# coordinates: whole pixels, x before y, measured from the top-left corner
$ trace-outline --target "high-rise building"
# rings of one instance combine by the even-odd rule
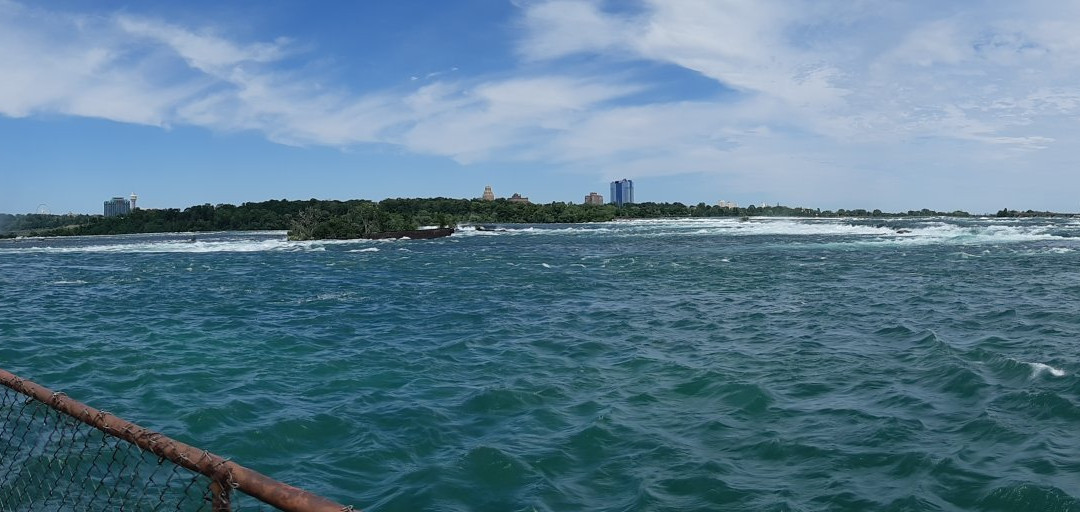
[[[481,198],[485,201],[494,201],[495,199],[491,186],[485,186],[485,189]]]
[[[129,201],[123,197],[114,197],[111,199],[104,202],[104,216],[107,217],[130,214],[131,209]]]
[[[632,180],[624,179],[623,180],[611,182],[611,194],[610,199],[611,203],[620,206],[624,204],[630,204],[634,203],[634,193]]]
[[[585,198],[585,204],[600,205],[604,205],[603,196],[591,191]]]

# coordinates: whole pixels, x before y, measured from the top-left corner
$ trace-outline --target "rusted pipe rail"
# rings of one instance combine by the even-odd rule
[[[211,478],[214,499],[213,510],[229,510],[229,491],[235,488],[254,498],[287,512],[341,512],[354,510],[351,506],[345,506],[306,491],[278,481],[207,451],[201,450],[130,422],[94,408],[6,371],[0,368],[0,384],[19,393],[34,399],[63,414],[112,436],[134,444],[143,449],[189,470]]]

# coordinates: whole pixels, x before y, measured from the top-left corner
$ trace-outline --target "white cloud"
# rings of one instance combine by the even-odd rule
[[[1051,151],[1059,162],[1080,111],[1080,32],[1071,20],[1080,18],[1080,6],[1042,0],[1018,4],[984,0],[942,7],[932,2],[769,0],[643,0],[634,7],[588,0],[535,1],[520,5],[519,67],[483,77],[437,71],[387,90],[353,90],[294,67],[308,55],[289,38],[242,42],[213,27],[187,27],[125,14],[94,16],[55,12],[0,0],[0,114],[14,117],[54,113],[153,125],[187,124],[225,131],[252,130],[283,144],[347,146],[369,143],[392,143],[410,151],[445,156],[464,163],[487,161],[532,161],[611,175],[645,176],[684,172],[715,173],[731,176],[747,187],[796,189],[776,183],[788,179],[808,191],[808,175],[836,184],[846,180],[888,184],[873,173],[919,173],[945,161],[988,169],[986,157],[1004,162],[999,168],[1037,168]],[[664,73],[642,63],[657,63],[699,74],[728,93],[698,94],[692,99],[652,99]],[[912,155],[913,145],[934,153]],[[581,55],[598,66],[580,65]],[[886,156],[904,164],[882,164]]]
[[[767,0],[748,2],[736,0],[648,0],[643,11],[635,15],[603,14],[593,2],[562,0],[533,6],[525,17],[532,23],[521,45],[522,53],[533,58],[558,58],[580,52],[610,53],[617,57],[646,59],[671,63],[697,72],[733,88],[754,93],[765,93],[803,107],[829,105],[847,92],[832,85],[832,78],[837,72],[818,57],[789,44],[785,30],[807,13],[798,3]]]
[[[485,80],[433,81],[443,73],[427,74],[427,84],[413,90],[357,92],[326,87],[315,78],[276,65],[295,52],[287,39],[252,43],[234,42],[210,30],[194,30],[128,15],[97,18],[41,11],[5,2],[0,7],[0,44],[15,50],[0,55],[0,74],[11,78],[0,82],[0,113],[17,117],[40,113],[58,113],[153,125],[188,124],[226,131],[254,130],[264,132],[270,139],[284,144],[345,146],[364,143],[393,143],[415,151],[444,155],[467,163],[528,143],[531,137],[566,129],[573,121],[606,101],[638,91],[639,84],[615,84],[600,78],[546,75]]]
[[[10,3],[0,3],[0,56],[0,113],[15,117],[22,117],[41,112],[56,112],[90,116],[100,116],[125,122],[162,124],[167,109],[184,87],[148,84],[138,69],[115,66],[117,61],[125,58],[125,54],[109,42],[98,20],[71,16],[64,20],[50,19],[41,13]]]
[[[190,67],[226,79],[237,66],[246,63],[270,63],[281,59],[289,53],[287,48],[288,40],[282,37],[272,43],[238,44],[211,33],[196,33],[161,22],[120,15],[112,20],[116,28],[131,36],[160,43],[183,59]]]
[[[415,109],[409,119],[411,126],[404,129],[402,135],[386,139],[418,151],[451,156],[464,164],[495,156],[513,160],[551,155],[536,153],[537,148],[544,148],[552,137],[570,130],[592,114],[599,105],[637,91],[638,87],[611,83],[597,79],[588,80],[554,76],[524,78],[480,83],[471,89],[443,84],[422,89],[406,100]]]
[[[908,34],[892,53],[892,58],[900,62],[926,67],[938,64],[953,65],[974,57],[975,51],[966,35],[961,33],[956,23],[944,20],[935,20],[923,26],[918,27]]]
[[[558,0],[535,4],[525,7],[523,24],[529,36],[528,43],[519,48],[523,56],[530,59],[550,59],[580,52],[599,52],[617,49],[624,40],[623,33],[635,30],[631,23],[614,18],[601,12],[594,3],[572,0]]]
[[[1015,137],[993,136],[1004,129],[1031,124],[1032,116],[1042,113],[1029,111],[1012,117],[1000,115],[1001,101],[1024,102],[1032,107],[1048,86],[1062,83],[1040,73],[1076,60],[1078,36],[1066,25],[1052,20],[1053,10],[1029,19],[984,17],[985,4],[973,3],[968,10],[938,18],[928,6],[913,5],[904,17],[895,12],[896,7],[879,1],[882,13],[865,4],[849,11],[837,4],[768,1],[754,2],[697,0],[667,1],[654,0],[634,15],[602,13],[594,2],[570,2],[578,7],[564,10],[565,26],[555,25],[554,6],[567,7],[567,1],[547,3],[531,9],[545,13],[521,44],[525,55],[559,58],[578,52],[608,52],[619,58],[635,57],[678,65],[750,94],[774,100],[759,102],[770,110],[759,112],[761,121],[775,123],[778,106],[789,123],[806,131],[836,138],[898,139],[925,136],[977,139],[993,144],[1014,142],[1021,145],[1053,139],[1045,136]],[[596,32],[574,38],[575,17],[580,10]],[[847,33],[862,25],[881,25],[877,34],[859,27],[854,41]],[[856,53],[846,47],[862,43],[866,49]]]

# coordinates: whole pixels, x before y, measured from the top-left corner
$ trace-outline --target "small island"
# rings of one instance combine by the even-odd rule
[[[295,241],[329,239],[391,239],[395,238],[428,239],[450,236],[454,232],[452,216],[444,215],[437,215],[438,227],[421,229],[417,217],[387,211],[375,203],[363,202],[351,206],[342,213],[332,214],[323,209],[313,206],[300,211],[290,223],[287,239]]]

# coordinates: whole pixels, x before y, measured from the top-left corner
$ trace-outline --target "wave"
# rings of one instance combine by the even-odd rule
[[[325,301],[335,301],[342,302],[352,298],[354,294],[350,292],[334,292],[332,293],[322,293],[309,297],[301,298],[295,300],[295,303],[300,304]]]
[[[303,252],[320,252],[331,246],[367,245],[393,243],[397,240],[338,240],[290,241],[284,238],[284,232],[257,232],[252,234],[202,235],[194,241],[187,235],[169,234],[50,238],[30,244],[0,248],[0,254],[130,253],[188,253],[192,254],[213,253]],[[374,252],[377,248],[367,247],[353,252]]]
[[[1024,362],[1032,368],[1031,378],[1035,378],[1044,373],[1047,373],[1054,377],[1064,377],[1066,373],[1062,370],[1043,363]]]
[[[965,359],[985,365],[999,376],[1008,379],[1035,379],[1043,375],[1047,375],[1057,378],[1066,376],[1066,371],[1045,363],[1035,362],[1029,362],[1002,354],[996,351],[1003,348],[1009,348],[1008,343],[1000,338],[992,337],[987,339],[988,343],[997,346],[980,346],[963,354]]]
[[[209,253],[232,252],[262,252],[280,250],[294,250],[306,248],[311,248],[284,241],[265,240],[261,241],[194,242],[178,242],[174,241],[162,242],[106,244],[98,245],[45,246],[0,250],[3,253],[167,253]]]
[[[555,224],[499,224],[492,228],[478,229],[478,226],[472,225],[457,226],[454,236],[458,237],[483,236],[545,235],[561,235],[583,233],[612,233],[620,231],[616,226],[618,222],[601,223]]]
[[[623,220],[602,223],[497,225],[492,229],[478,229],[474,225],[461,226],[453,237],[457,239],[481,236],[591,236],[626,238],[681,238],[773,236],[786,238],[787,243],[816,246],[945,245],[978,245],[1054,241],[1053,247],[1034,249],[1046,254],[1069,254],[1080,245],[1080,224],[1059,222],[1032,222],[992,220],[916,219],[892,220],[787,218],[754,218],[748,221],[731,218],[684,218]],[[294,251],[320,251],[332,246],[362,244],[395,243],[395,240],[328,240],[296,242],[286,240],[284,232],[168,234],[54,238],[0,245],[0,253],[204,253]],[[969,250],[961,252],[960,257],[978,257],[986,251]]]
[[[817,238],[809,243],[936,245],[977,245],[991,243],[1008,243],[1050,240],[1063,241],[1080,238],[1080,224],[1075,225],[1058,222],[1026,222],[991,220],[913,219],[894,220],[781,218],[753,218],[747,221],[731,218],[702,218],[618,220],[604,223],[537,225],[499,225],[493,230],[477,230],[475,226],[459,227],[459,234],[466,236],[562,235],[571,234],[607,235],[619,237],[655,237],[776,236]],[[1070,253],[1074,248],[1058,246],[1052,249],[1052,253]]]

